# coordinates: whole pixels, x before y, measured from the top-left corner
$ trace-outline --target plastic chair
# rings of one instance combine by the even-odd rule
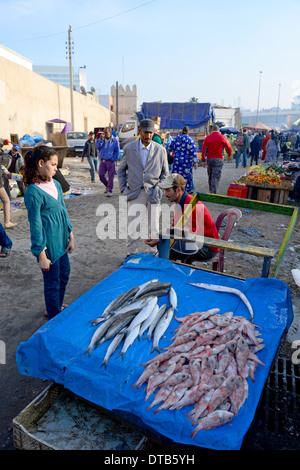
[[[235,208],[229,208],[219,214],[215,223],[218,232],[220,232],[221,224],[225,217],[227,217],[227,223],[222,236],[221,239],[222,240],[228,241],[229,237],[234,226],[238,220],[242,217],[242,213],[239,209]],[[216,256],[212,259],[212,271],[223,272],[224,270],[224,250],[221,249]]]

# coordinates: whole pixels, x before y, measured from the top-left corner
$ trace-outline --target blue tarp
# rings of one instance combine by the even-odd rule
[[[290,292],[286,284],[273,278],[255,278],[242,280],[176,264],[149,254],[142,254],[129,257],[121,268],[80,297],[64,311],[39,329],[25,342],[19,344],[16,355],[18,367],[21,374],[51,380],[64,386],[79,396],[116,413],[125,413],[131,421],[136,419],[143,426],[177,443],[215,449],[239,449],[246,433],[251,424],[273,360],[283,334],[292,322],[293,314]],[[215,292],[197,288],[188,284],[190,282],[200,282],[218,284],[236,288],[244,292],[253,307],[255,324],[264,327],[261,331],[266,347],[257,355],[266,366],[258,365],[254,384],[249,378],[249,396],[244,405],[230,423],[218,428],[199,432],[191,439],[193,428],[187,420],[186,413],[191,410],[191,405],[180,410],[163,410],[154,415],[155,407],[149,410],[145,409],[153,399],[154,394],[145,402],[145,384],[139,389],[131,388],[145,368],[139,365],[158,353],[151,353],[151,343],[146,339],[136,340],[127,352],[123,361],[121,357],[116,358],[121,346],[109,360],[107,368],[100,367],[109,343],[105,343],[92,352],[91,356],[82,353],[88,345],[94,330],[89,321],[99,316],[107,304],[119,294],[154,278],[172,283],[178,297],[178,316],[183,316],[196,311],[203,311],[215,307],[220,308],[220,313],[232,311],[237,315],[248,316],[248,311],[243,302],[235,295]],[[160,344],[161,348],[169,346],[168,340],[173,336],[171,332],[177,328],[178,323],[174,318]],[[166,302],[167,298],[163,296],[158,299],[160,305]]]
[[[181,129],[185,126],[187,126],[191,129],[201,127],[211,120],[215,120],[215,114],[213,106],[211,103],[194,103],[188,102],[184,103],[170,102],[163,103],[157,102],[144,102],[141,107],[141,111],[136,113],[138,117],[139,121],[146,118],[151,119],[154,117],[161,117],[160,128],[163,129]]]

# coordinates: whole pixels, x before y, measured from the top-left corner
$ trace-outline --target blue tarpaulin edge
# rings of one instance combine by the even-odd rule
[[[148,428],[176,443],[212,449],[240,449],[243,439],[253,420],[263,388],[282,337],[293,320],[293,313],[290,292],[286,284],[274,278],[252,278],[245,281],[176,264],[149,254],[131,256],[123,263],[122,267],[81,296],[59,315],[40,328],[26,341],[19,344],[16,355],[19,372],[24,375],[55,381],[79,396],[108,410],[127,414]],[[90,357],[82,353],[88,345],[95,328],[91,326],[90,320],[97,318],[112,299],[131,288],[153,278],[172,283],[178,297],[178,316],[183,316],[196,311],[204,311],[213,307],[220,307],[220,314],[230,310],[236,315],[248,316],[247,308],[236,295],[210,291],[190,286],[188,282],[200,282],[225,285],[241,290],[247,297],[253,307],[255,324],[264,327],[261,331],[266,347],[256,355],[266,366],[258,365],[254,382],[248,379],[249,395],[243,407],[230,423],[218,428],[199,432],[191,439],[193,428],[187,420],[186,413],[192,410],[191,405],[180,410],[163,410],[154,415],[154,408],[146,410],[154,397],[154,394],[145,402],[145,385],[138,389],[132,387],[145,368],[139,365],[158,353],[151,353],[151,343],[146,339],[136,340],[126,353],[124,360],[120,357],[116,358],[121,346],[111,358],[106,369],[100,366],[104,357],[108,344],[105,343],[93,351]],[[170,345],[171,332],[177,328],[178,323],[174,318],[160,343],[161,349]],[[160,306],[169,300],[164,296],[158,299]]]
[[[215,120],[215,114],[213,105],[210,103],[194,103],[188,102],[184,103],[170,102],[166,102],[162,103],[158,102],[144,102],[141,107],[141,111],[136,113],[138,117],[139,121],[143,119],[151,119],[155,117],[161,117],[160,126],[161,129],[181,129],[185,126],[187,126],[191,129],[201,127],[211,120]]]

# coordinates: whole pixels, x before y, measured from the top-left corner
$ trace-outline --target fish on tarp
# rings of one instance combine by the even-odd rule
[[[159,342],[161,338],[164,334],[170,324],[171,321],[173,317],[174,309],[175,308],[171,307],[165,312],[155,328],[153,336],[153,342],[152,346],[151,353],[154,351],[160,352],[159,346]]]
[[[247,298],[240,290],[233,288],[220,285],[209,284],[201,283],[187,283],[193,286],[206,289],[224,293],[231,293],[236,295],[243,301],[247,308],[250,314],[251,319],[252,323],[254,321],[253,312],[252,306]]]
[[[150,341],[154,330],[158,322],[165,312],[167,308],[167,304],[165,303],[160,307],[158,311],[154,312],[154,316],[152,319],[151,323],[148,328],[148,332],[146,336],[146,340],[147,339]]]
[[[138,323],[141,327],[141,323],[147,319],[157,304],[157,297],[152,297],[142,309],[135,317],[130,324],[127,330],[128,334]]]
[[[122,307],[127,301],[133,297],[138,290],[138,287],[133,287],[126,292],[120,294],[110,302],[108,306],[107,306],[99,317],[93,320],[91,320],[91,323],[95,326],[100,323],[104,321],[111,315],[111,311],[115,310]]]
[[[121,331],[121,332],[117,334],[111,342],[106,351],[105,357],[104,358],[102,362],[100,367],[104,365],[106,369],[109,360],[111,356],[115,351],[120,344],[123,339],[125,335],[125,331]]]
[[[137,337],[138,336],[141,324],[139,322],[129,333],[126,337],[122,348],[120,352],[117,356],[116,358],[118,358],[120,356],[122,357],[122,361],[123,360],[128,349],[133,343]]]

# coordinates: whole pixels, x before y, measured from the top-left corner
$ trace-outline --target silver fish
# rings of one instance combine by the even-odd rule
[[[130,324],[127,330],[127,334],[128,333],[133,330],[138,323],[141,327],[141,323],[147,319],[157,304],[157,297],[152,297],[154,298],[150,298],[146,304],[142,309],[135,317]]]
[[[135,302],[128,304],[119,308],[120,309],[113,310],[112,309],[111,314],[115,315],[124,313],[135,310],[137,312],[143,308],[149,301],[151,299],[140,299]]]
[[[114,317],[110,317],[103,323],[97,328],[92,337],[89,345],[83,353],[84,354],[87,352],[90,356],[96,343],[102,338],[108,329],[115,320],[115,318]]]
[[[156,314],[152,321],[147,333],[146,338],[147,339],[150,341],[154,330],[155,330],[156,326],[161,318],[164,314],[167,308],[167,304],[163,304],[159,309]]]
[[[145,299],[150,297],[153,296],[155,296],[160,297],[169,293],[168,289],[155,289],[155,290],[147,292],[141,295],[138,299]]]
[[[140,330],[138,338],[140,340],[145,331],[148,329],[155,317],[159,310],[159,306],[156,304],[150,315],[148,317],[142,324]]]
[[[251,320],[253,323],[254,319],[253,314],[253,310],[251,305],[247,298],[240,290],[233,288],[217,285],[201,283],[187,283],[196,287],[202,288],[215,291],[222,292],[231,293],[237,295],[244,302],[248,309],[250,313]]]
[[[138,290],[138,287],[133,287],[128,291],[124,293],[119,294],[116,298],[112,300],[99,317],[93,320],[91,320],[91,323],[95,326],[104,321],[111,315],[111,311],[114,309],[115,310],[122,307],[127,301],[133,297]]]
[[[134,327],[126,337],[122,348],[120,352],[117,357],[121,356],[123,360],[127,350],[133,343],[137,337],[138,336],[141,324],[139,323]]]
[[[147,285],[142,290],[135,295],[135,299],[139,298],[141,295],[145,295],[146,293],[151,292],[155,290],[158,290],[167,289],[171,287],[171,283],[167,282],[162,282],[158,281]]]
[[[169,290],[169,300],[170,304],[173,309],[178,311],[177,306],[177,296],[175,291],[173,287],[171,286]]]
[[[102,362],[100,367],[104,365],[106,369],[106,367],[109,360],[109,359],[117,348],[123,339],[125,335],[125,331],[121,331],[120,333],[116,335],[112,341],[107,349],[105,356]]]
[[[174,309],[172,306],[171,308],[167,310],[159,321],[154,331],[154,335],[151,353],[154,351],[160,352],[159,346],[159,342],[161,338],[167,329],[173,317]]]
[[[127,326],[134,317],[136,313],[129,312],[122,315],[117,316],[116,319],[108,329],[104,337],[97,343],[96,348],[100,346],[105,342],[115,337],[121,330]]]

